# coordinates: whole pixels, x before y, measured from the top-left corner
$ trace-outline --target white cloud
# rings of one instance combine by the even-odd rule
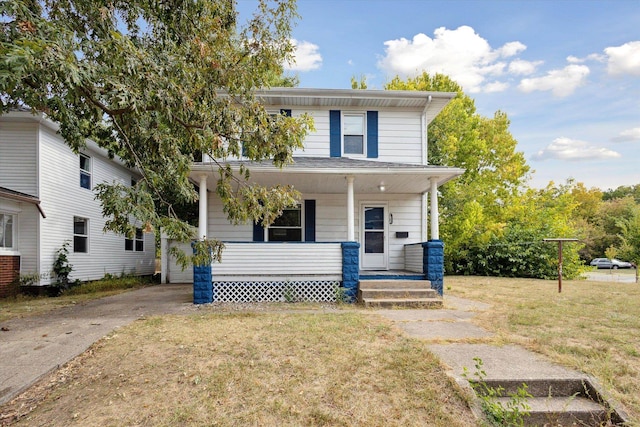
[[[529,93],[535,91],[551,91],[555,97],[565,97],[572,94],[576,89],[584,84],[590,71],[588,67],[584,65],[579,65],[571,64],[562,69],[554,70],[549,71],[546,76],[534,78],[523,79],[518,87],[522,92]]]
[[[632,41],[617,47],[609,47],[603,50],[608,57],[608,63],[607,70],[610,75],[618,75],[629,74],[637,76],[640,76],[640,41]]]
[[[293,38],[291,41],[294,47],[293,60],[289,63],[285,63],[284,66],[285,70],[292,71],[309,71],[319,69],[322,64],[322,56],[318,51],[320,47],[310,42],[304,41],[299,42]]]
[[[507,43],[494,50],[485,39],[481,37],[470,26],[462,26],[452,31],[442,27],[435,30],[433,38],[421,33],[414,36],[412,40],[403,38],[385,41],[385,56],[379,60],[378,66],[389,73],[405,76],[413,76],[426,71],[430,73],[442,73],[447,75],[457,82],[467,91],[472,93],[486,90],[485,84],[487,76],[501,75],[505,72],[506,64],[498,59],[511,57],[525,50],[527,46],[517,41]],[[495,81],[487,88],[495,90]]]
[[[509,86],[509,84],[504,82],[499,82],[495,81],[497,82],[491,82],[484,85],[483,91],[487,93],[491,93],[502,92],[506,90]]]
[[[519,75],[528,75],[533,74],[539,65],[543,64],[543,61],[529,61],[518,59],[516,59],[509,64],[508,70],[510,74]]]
[[[590,160],[598,160],[622,157],[619,153],[603,147],[598,147],[584,141],[571,139],[564,137],[553,139],[552,143],[531,157],[532,159],[541,161],[549,159],[555,159],[571,161]]]
[[[596,54],[591,54],[583,58],[579,58],[572,55],[571,55],[566,58],[567,62],[574,64],[581,63],[588,61],[606,62],[606,58],[604,55]]]
[[[619,142],[640,141],[640,127],[636,127],[638,128],[634,128],[622,131],[619,135],[619,136],[612,138],[612,141],[617,142]]]

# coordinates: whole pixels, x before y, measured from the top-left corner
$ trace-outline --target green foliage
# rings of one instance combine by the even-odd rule
[[[365,90],[367,89],[366,76],[367,75],[361,75],[359,80],[354,76],[351,77],[351,88],[354,89],[358,89]]]
[[[69,275],[73,270],[73,266],[69,262],[68,257],[69,253],[68,248],[70,241],[65,241],[60,248],[56,251],[53,266],[53,271],[56,281],[53,285],[62,290],[67,290],[70,286]]]
[[[481,401],[481,405],[483,410],[487,416],[490,423],[495,426],[524,426],[525,417],[529,416],[530,407],[526,401],[534,396],[527,392],[528,387],[525,382],[518,388],[515,394],[507,396],[511,398],[504,404],[497,400],[503,396],[505,390],[501,387],[494,387],[487,385],[485,381],[486,373],[483,369],[483,361],[478,357],[474,357],[475,370],[471,378],[466,367],[463,368],[463,376],[469,383]]]
[[[557,277],[557,249],[541,242],[544,237],[577,237],[578,232],[571,216],[572,211],[579,206],[571,196],[571,190],[584,189],[572,183],[557,187],[552,184],[539,192],[525,187],[530,171],[522,152],[517,151],[517,142],[509,132],[509,119],[505,113],[497,111],[491,119],[479,115],[471,98],[463,93],[460,86],[448,77],[440,74],[430,75],[424,73],[416,78],[402,81],[397,77],[387,85],[387,89],[455,92],[456,96],[429,125],[428,140],[428,159],[430,164],[459,167],[465,169],[464,175],[440,187],[440,234],[445,243],[445,268],[448,273],[547,278]],[[577,253],[580,245],[567,245],[565,250],[564,273],[567,277],[576,277],[581,268]],[[584,211],[589,210],[585,202]]]
[[[88,294],[138,288],[151,285],[151,279],[136,276],[124,274],[120,276],[106,275],[103,279],[99,280],[86,282],[67,290],[63,291],[63,295],[75,295]]]
[[[291,24],[297,17],[294,0],[260,0],[252,18],[243,27],[238,24],[234,2],[227,0],[199,0],[167,3],[136,0],[115,3],[89,0],[54,0],[43,2],[28,0],[8,0],[0,3],[3,26],[0,42],[0,89],[3,102],[0,113],[26,106],[60,124],[60,133],[71,148],[78,152],[89,138],[140,174],[141,178],[134,187],[115,182],[100,184],[95,188],[107,220],[105,229],[130,237],[138,226],[148,232],[162,230],[173,239],[186,242],[194,237],[190,226],[177,215],[176,206],[193,203],[198,197],[190,181],[191,163],[206,155],[213,159],[237,158],[243,151],[250,160],[270,159],[280,167],[291,161],[293,150],[301,147],[304,136],[313,125],[311,117],[270,116],[255,95],[256,89],[275,84],[295,84],[295,78],[282,77],[282,63],[292,58]],[[297,195],[289,187],[279,187],[262,191],[251,187],[249,171],[244,168],[236,174],[214,161],[212,171],[219,171],[216,187],[231,221],[245,221],[256,216],[253,211],[265,195],[277,195],[261,213],[260,220],[268,223]]]

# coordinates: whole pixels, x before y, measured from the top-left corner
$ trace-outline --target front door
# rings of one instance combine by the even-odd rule
[[[361,238],[361,268],[367,270],[384,270],[388,269],[388,250],[387,245],[388,241],[387,236],[388,226],[386,210],[387,212],[387,204],[372,203],[366,203],[361,205],[362,224],[361,231],[363,238]]]

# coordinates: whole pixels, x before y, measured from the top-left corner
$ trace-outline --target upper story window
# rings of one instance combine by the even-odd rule
[[[302,241],[302,216],[301,205],[296,206],[296,207],[285,209],[282,214],[275,220],[268,230],[268,241],[278,241],[282,242],[287,241]]]
[[[355,157],[378,158],[379,149],[378,144],[378,111],[346,112],[338,110],[329,110],[329,151],[330,157]]]
[[[12,249],[14,246],[14,232],[15,216],[5,213],[0,213],[0,248],[8,249]]]
[[[80,172],[80,187],[87,189],[91,189],[91,158],[83,154],[79,154]]]
[[[141,228],[136,228],[134,239],[125,239],[125,250],[129,251],[144,252],[144,238],[143,233]]]
[[[74,217],[74,225],[73,229],[74,233],[73,246],[73,251],[76,253],[88,253],[88,219],[78,217]]]
[[[343,116],[343,154],[348,155],[360,155],[364,156],[366,154],[365,125],[365,114],[349,113],[345,113]]]

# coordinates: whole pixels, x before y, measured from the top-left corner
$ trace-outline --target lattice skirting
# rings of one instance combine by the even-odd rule
[[[230,282],[213,282],[213,300],[216,302],[297,302],[301,301],[318,302],[335,302],[338,294],[338,289],[341,285],[340,281],[302,280],[304,281],[275,281],[255,282],[257,281],[245,282],[236,281]]]

